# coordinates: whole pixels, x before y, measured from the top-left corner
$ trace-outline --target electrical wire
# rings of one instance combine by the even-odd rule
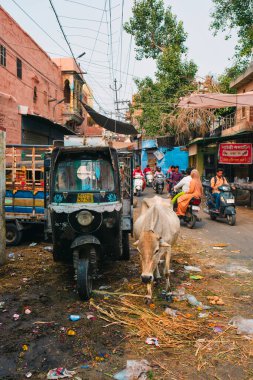
[[[89,19],[79,18],[67,16],[62,15],[58,17],[60,18],[64,18],[69,19],[82,21],[95,22],[100,23],[100,21],[98,20]],[[119,19],[120,17],[116,18],[111,21],[113,22]],[[102,22],[105,23],[107,22]]]
[[[68,54],[68,53],[65,48],[64,48],[45,30],[28,14],[15,0],[11,0],[29,19],[41,30],[52,40],[52,41],[66,53]]]
[[[130,58],[131,51],[132,47],[132,36],[131,34],[129,45],[128,55],[127,70],[125,85],[124,90],[124,96],[122,97],[125,97],[126,92],[127,82],[129,74]]]
[[[124,12],[124,0],[122,0],[121,17],[121,25],[120,29],[119,44],[118,50],[117,61],[116,67],[118,70],[118,65],[119,55],[120,57],[120,64],[119,68],[120,72],[120,78],[119,82],[121,83],[122,77],[121,77],[122,59],[122,50],[123,34],[123,30]]]
[[[69,0],[65,0],[63,1],[76,4],[86,7],[91,8],[96,10],[103,11],[103,9],[101,8],[96,7],[82,3],[78,2],[79,1]]]
[[[67,37],[77,37],[88,38],[94,40],[95,40],[104,44],[108,45],[108,42],[102,41],[104,40],[96,39],[95,37],[80,35],[71,35],[67,34],[69,35],[66,34]]]
[[[106,11],[107,0],[105,0],[103,11],[100,22],[97,32],[96,38],[94,43],[92,51],[89,62],[87,68],[88,69],[89,69],[91,61],[92,60],[96,45],[97,41],[98,41],[98,37],[100,33],[101,26],[103,21],[104,14]]]
[[[97,32],[97,30],[89,28],[73,26],[69,26],[63,25],[63,28],[78,29],[82,30],[86,30],[94,32],[98,33]],[[100,34],[103,35],[108,36],[108,34],[106,33],[104,33],[100,31]]]

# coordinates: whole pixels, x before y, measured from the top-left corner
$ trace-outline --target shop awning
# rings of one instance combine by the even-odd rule
[[[97,112],[92,108],[83,102],[81,100],[81,102],[83,106],[95,122],[102,127],[112,132],[125,135],[137,135],[139,132],[135,129],[133,125],[120,121],[112,119],[100,114]]]
[[[210,93],[202,94],[192,94],[188,97],[182,98],[177,107],[184,108],[191,108],[212,109],[229,107],[246,106],[253,106],[253,91],[249,92],[236,94]]]

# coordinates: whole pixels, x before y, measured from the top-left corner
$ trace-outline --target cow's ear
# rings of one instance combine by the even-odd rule
[[[160,243],[159,246],[162,247],[168,247],[171,246],[167,243],[161,240],[160,239]]]
[[[138,240],[132,244],[133,246],[137,247],[139,242],[139,240]]]

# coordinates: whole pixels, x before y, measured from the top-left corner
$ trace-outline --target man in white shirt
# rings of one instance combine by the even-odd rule
[[[186,176],[179,181],[174,187],[174,191],[176,191],[181,188],[183,189],[181,190],[185,193],[189,191],[190,183],[192,179],[191,175],[190,174],[192,170],[191,168],[187,168],[186,171],[187,176]]]

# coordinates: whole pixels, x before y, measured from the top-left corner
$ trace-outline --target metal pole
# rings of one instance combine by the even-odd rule
[[[117,109],[117,117],[115,118],[119,119],[119,107],[118,102],[119,104],[118,99],[118,92],[122,87],[122,83],[117,89],[117,80],[115,77],[114,82],[114,89],[111,85],[110,87],[115,93],[115,102],[114,102],[116,107],[115,108],[115,112]]]
[[[5,264],[7,259],[6,256],[6,252],[5,248],[6,244],[5,217],[5,185],[6,187],[5,180],[5,153],[6,137],[6,133],[4,128],[0,126],[0,265],[4,265]]]

